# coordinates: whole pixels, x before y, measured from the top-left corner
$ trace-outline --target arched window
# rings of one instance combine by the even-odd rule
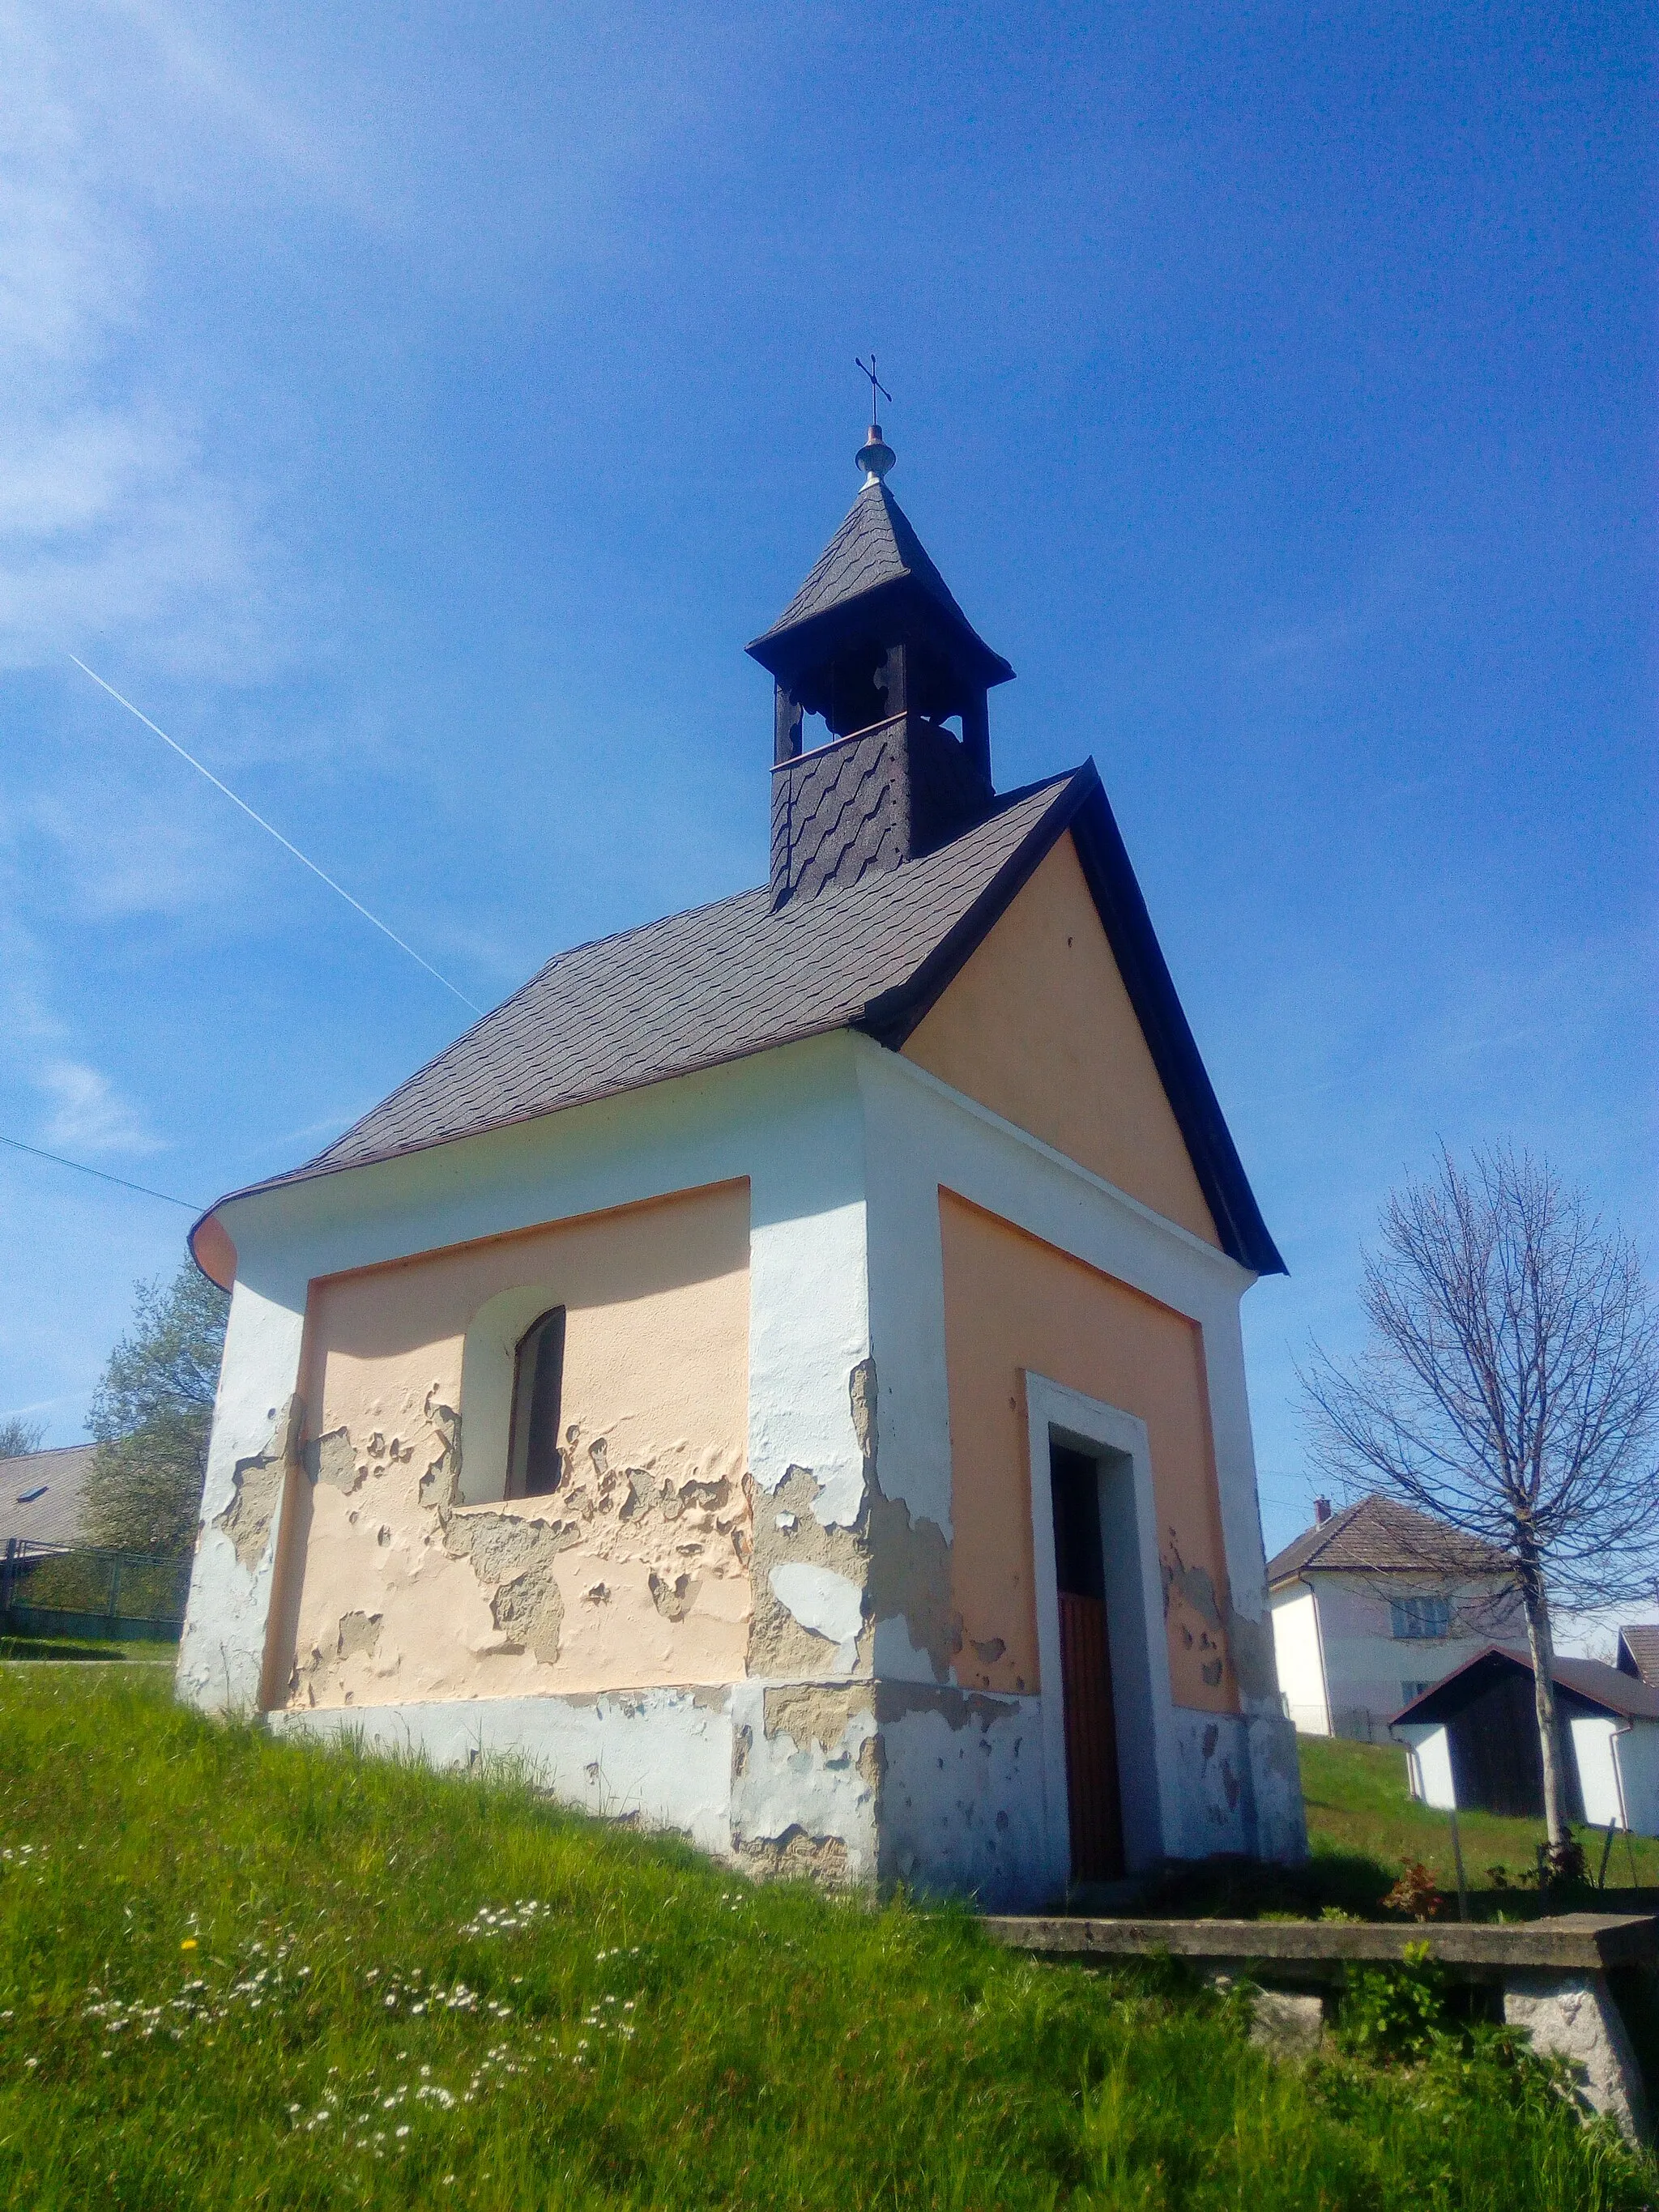
[[[559,1441],[565,1310],[562,1306],[543,1314],[520,1339],[515,1353],[513,1401],[505,1495],[509,1498],[543,1495],[556,1489],[560,1476]]]

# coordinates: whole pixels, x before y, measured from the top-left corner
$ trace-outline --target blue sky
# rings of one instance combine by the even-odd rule
[[[126,693],[481,1005],[495,1002],[559,946],[757,881],[764,866],[770,692],[740,647],[778,611],[851,501],[864,410],[853,353],[880,353],[897,493],[972,618],[1020,673],[993,702],[995,763],[1005,786],[1096,757],[1246,1164],[1292,1272],[1246,1303],[1268,1543],[1309,1518],[1292,1359],[1310,1337],[1352,1343],[1359,1246],[1390,1183],[1449,1143],[1507,1136],[1545,1151],[1653,1248],[1652,85],[1644,10],[1626,8],[735,7],[41,6],[5,0],[0,47],[0,1132],[199,1201],[310,1154],[455,1032],[466,1013],[74,669],[73,652]],[[0,1152],[0,1401],[72,1441],[137,1277],[177,1263],[182,1212]]]

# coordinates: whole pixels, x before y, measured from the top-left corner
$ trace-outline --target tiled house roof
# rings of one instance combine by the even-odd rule
[[[1649,1685],[1659,1686],[1659,1625],[1641,1625],[1622,1627],[1619,1637],[1618,1666],[1620,1672],[1636,1676]]]
[[[1373,1493],[1305,1531],[1267,1564],[1267,1582],[1272,1589],[1315,1567],[1321,1572],[1424,1572],[1457,1576],[1506,1574],[1509,1566],[1502,1553],[1394,1499]]]
[[[94,1443],[64,1447],[0,1460],[0,1543],[13,1538],[68,1547],[89,1541],[83,1523],[85,1486],[98,1448]]]

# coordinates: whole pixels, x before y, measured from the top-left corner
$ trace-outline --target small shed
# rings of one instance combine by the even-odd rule
[[[1436,1809],[1477,1809],[1519,1817],[1543,1816],[1542,1763],[1536,1728],[1533,1665],[1528,1651],[1493,1644],[1408,1704],[1393,1720],[1392,1733],[1407,1746],[1413,1796]],[[1557,1657],[1553,1668],[1565,1754],[1569,1817],[1602,1827],[1612,1822],[1641,1834],[1659,1835],[1659,1689],[1599,1662]]]

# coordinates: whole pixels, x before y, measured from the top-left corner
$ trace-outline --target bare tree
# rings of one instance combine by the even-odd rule
[[[1548,1836],[1553,1854],[1570,1845],[1553,1669],[1552,1598],[1570,1609],[1652,1598],[1659,1503],[1654,1445],[1659,1419],[1659,1319],[1630,1240],[1604,1224],[1546,1164],[1506,1146],[1476,1154],[1466,1174],[1443,1146],[1436,1175],[1393,1194],[1381,1215],[1382,1249],[1365,1258],[1361,1297],[1371,1338],[1358,1360],[1340,1366],[1316,1348],[1304,1382],[1318,1460],[1346,1485],[1382,1486],[1456,1531],[1495,1547],[1510,1560],[1523,1607],[1533,1668]]]

